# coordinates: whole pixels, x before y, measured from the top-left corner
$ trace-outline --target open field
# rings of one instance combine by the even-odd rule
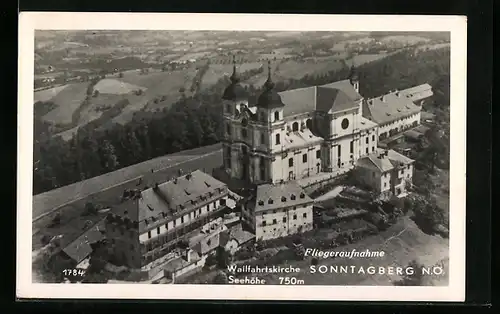
[[[207,88],[216,83],[217,81],[225,76],[231,76],[233,69],[233,64],[211,64],[202,79],[202,83],[201,84],[202,88]],[[237,64],[237,71],[240,73],[253,69],[257,69],[264,64],[260,62],[253,62],[251,63],[247,63]]]
[[[389,55],[386,53],[380,53],[378,54],[362,54],[354,56],[350,59],[345,61],[348,66],[350,66],[354,63],[355,66],[359,66],[363,64],[379,60],[380,59],[387,57]]]
[[[101,92],[99,93],[112,94],[128,94],[134,91],[141,89],[144,91],[148,88],[145,87],[131,84],[115,79],[102,79],[94,86],[94,90]]]
[[[399,266],[407,266],[411,260],[415,259],[426,266],[432,266],[446,260],[449,255],[449,245],[448,240],[437,236],[431,236],[422,232],[410,218],[404,217],[394,225],[385,231],[376,235],[370,236],[358,242],[337,248],[336,251],[344,251],[349,252],[355,249],[359,251],[365,250],[386,252],[384,257],[346,259],[342,258],[329,258],[325,259],[319,258],[319,265],[353,266],[366,268],[370,266],[380,267]],[[311,258],[307,257],[304,261],[288,261],[287,265],[301,268],[301,272],[287,274],[287,276],[294,276],[298,279],[304,280],[306,285],[391,285],[400,278],[396,275],[360,274],[310,273]],[[269,284],[279,284],[280,273],[261,276]],[[444,274],[438,278],[440,282],[447,282],[448,271],[446,267]]]
[[[396,36],[387,36],[379,40],[382,41],[380,42],[387,43],[393,41],[395,41],[401,43],[410,45],[415,44],[419,42],[427,42],[431,39],[418,36],[408,35],[398,35]]]
[[[175,171],[180,168],[186,170],[206,167],[207,169],[216,164],[221,164],[220,145],[216,145],[208,146],[181,152],[153,159],[96,177],[69,185],[33,196],[33,220],[38,217],[74,201],[94,195],[112,187],[117,188],[118,193],[113,195],[120,195],[125,187],[120,186],[131,180],[131,186],[135,186],[137,179],[142,176],[153,176],[153,180],[166,180],[169,173],[164,173],[158,170],[169,167],[175,164]],[[151,173],[151,168],[159,172]]]
[[[122,113],[113,119],[112,121],[116,123],[124,124],[128,122],[132,119],[134,112],[138,111],[144,108],[152,109],[159,108],[168,107],[173,103],[177,101],[181,95],[180,90],[182,87],[188,90],[196,73],[194,67],[183,70],[159,72],[153,72],[148,74],[142,75],[137,72],[133,72],[125,73],[123,78],[118,79],[127,83],[145,87],[146,89],[142,95],[131,94],[126,98],[130,101],[130,105],[125,108]],[[154,103],[154,98],[160,98],[165,95],[167,99],[163,102]]]
[[[451,46],[450,45],[450,43],[439,43],[435,44],[425,44],[420,46],[415,49],[416,52],[421,51],[430,50],[434,50],[443,48]]]
[[[67,85],[64,85],[48,89],[37,91],[34,94],[34,102],[41,101],[45,102],[50,100],[54,98],[60,92],[69,86],[69,84],[65,84]]]
[[[54,123],[64,124],[68,124],[72,123],[72,116],[74,112],[78,109],[85,98],[88,85],[89,84],[84,82],[82,83],[68,84],[68,86],[56,94],[56,95],[50,100],[59,106],[42,117],[45,120]]]
[[[273,79],[276,81],[283,81],[289,79],[299,79],[306,75],[318,75],[330,71],[339,69],[343,67],[343,62],[336,58],[330,58],[328,59],[323,59],[317,62],[300,62],[292,60],[289,60],[277,65],[272,66],[273,70]],[[252,85],[256,86],[262,86],[267,78],[267,71],[264,72],[244,82]],[[277,66],[279,70],[275,70]]]

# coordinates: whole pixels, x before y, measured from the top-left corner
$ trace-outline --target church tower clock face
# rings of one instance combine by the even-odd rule
[[[349,120],[346,118],[344,118],[341,123],[342,130],[343,128],[344,130],[348,128],[349,124]]]

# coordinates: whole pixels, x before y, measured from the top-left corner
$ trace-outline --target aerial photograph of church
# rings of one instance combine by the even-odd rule
[[[392,34],[388,32],[345,33],[321,32],[304,35],[260,32],[170,32],[142,35],[133,31],[108,31],[96,32],[38,33],[35,55],[35,159],[33,209],[33,280],[39,282],[93,283],[232,284],[251,277],[268,284],[280,284],[281,273],[264,267],[294,267],[295,271],[287,274],[298,285],[411,285],[447,285],[447,276],[423,278],[383,274],[322,274],[311,270],[323,264],[334,270],[346,263],[340,258],[320,259],[308,253],[313,251],[346,250],[384,251],[392,265],[419,267],[448,267],[449,137],[449,34],[438,33]],[[90,54],[94,45],[107,46],[113,55]],[[355,259],[356,267],[377,266],[378,260]],[[71,113],[68,108],[80,97],[82,102]]]

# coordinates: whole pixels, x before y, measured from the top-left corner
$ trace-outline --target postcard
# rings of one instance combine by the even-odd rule
[[[462,16],[424,16],[131,13],[25,12],[20,14],[19,37],[17,264],[17,298],[131,299],[418,301],[465,301],[466,18]]]

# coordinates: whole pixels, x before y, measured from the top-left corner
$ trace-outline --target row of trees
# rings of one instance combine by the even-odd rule
[[[102,129],[98,124],[104,120],[80,128],[72,140],[67,142],[59,138],[51,138],[35,142],[34,160],[37,164],[34,174],[34,193],[38,194],[48,190],[92,177],[152,158],[184,150],[216,143],[220,140],[222,132],[221,96],[225,87],[230,83],[228,78],[224,77],[211,87],[188,97],[183,97],[169,109],[156,112],[137,112],[131,122],[125,125],[115,124]],[[401,89],[427,82],[432,84],[447,74],[449,70],[449,51],[436,50],[414,55],[410,52],[402,52],[360,67],[361,77],[361,94],[366,97],[379,95],[395,88]],[[277,91],[323,84],[347,78],[349,70],[346,66],[339,70],[327,72],[317,75],[306,75],[300,79],[293,79],[277,82],[275,87]],[[245,86],[249,95],[249,103],[255,103],[262,87]],[[48,127],[39,122],[36,127],[43,129]],[[253,73],[241,73],[242,78]],[[264,69],[254,69],[256,74]],[[444,95],[449,100],[450,95]]]

